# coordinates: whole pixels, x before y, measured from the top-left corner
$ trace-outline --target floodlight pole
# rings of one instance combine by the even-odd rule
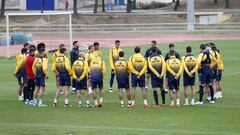
[[[69,49],[71,50],[72,48],[73,39],[72,34],[73,36],[72,31],[72,15],[70,12],[69,17],[69,32],[70,42],[69,46],[70,45]]]
[[[10,37],[9,36],[9,16],[7,13],[6,18],[6,33],[7,47],[7,58],[10,58],[10,51],[9,53],[10,49],[10,45],[9,41]]]
[[[187,0],[187,30],[192,31],[195,29],[194,26],[195,21],[194,8],[194,0]]]

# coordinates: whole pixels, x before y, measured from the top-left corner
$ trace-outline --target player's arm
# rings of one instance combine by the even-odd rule
[[[139,74],[138,77],[140,77],[144,74],[146,73],[147,67],[147,59],[146,61],[143,57],[144,63],[143,68]]]
[[[75,64],[73,64],[72,67],[72,71],[73,79],[77,79],[77,77],[75,71]]]
[[[218,66],[218,70],[223,70],[224,68],[223,60],[221,54],[219,52],[219,59]]]
[[[195,65],[195,66],[191,72],[189,73],[194,74],[196,71],[197,73],[198,68],[199,70],[199,65],[197,61]]]
[[[140,73],[136,70],[135,69],[133,66],[132,59],[132,57],[130,58],[128,64],[129,62],[129,68],[131,72],[132,73],[136,75],[138,75]]]
[[[56,55],[57,57],[56,52],[54,52],[52,58],[52,63],[54,63],[56,59]]]
[[[64,55],[65,59],[65,67],[71,77],[72,74],[72,71],[70,67],[70,63],[67,57],[65,56]]]
[[[80,80],[83,80],[88,74],[88,66],[86,62],[84,62],[83,72],[81,76],[80,75]]]
[[[214,56],[210,54],[211,63],[210,67],[212,68],[217,64],[217,60]]]
[[[101,62],[103,62],[102,65],[102,72],[105,77],[106,71],[106,66],[104,61]]]
[[[110,49],[109,54],[109,62],[111,70],[114,71],[115,70],[113,60],[113,54],[112,56],[113,52],[113,49]]]
[[[166,71],[166,63],[163,57],[162,59],[162,71],[160,77],[161,75],[161,79],[163,77]]]
[[[171,75],[176,76],[176,73],[172,70],[170,66],[169,61],[168,62],[167,60],[166,65],[167,70]]]
[[[52,70],[55,74],[56,75],[57,75],[56,64],[54,61],[52,64]]]
[[[45,78],[48,78],[48,67],[47,69],[48,65],[48,60],[45,58],[43,58],[43,71],[45,75]]]
[[[17,63],[17,65],[14,72],[16,75],[17,71],[18,73],[19,71],[22,67],[23,66],[25,61],[24,62],[24,58],[20,57],[19,56]]]
[[[183,70],[183,66],[181,61],[180,60],[180,65],[179,70],[177,74],[177,76],[180,76],[182,74]]]
[[[32,70],[35,75],[36,75],[36,61],[35,59],[32,66]]]
[[[159,73],[152,67],[152,63],[149,57],[148,59],[148,65],[150,70],[158,77],[160,77]]]
[[[184,60],[185,58],[185,56],[183,56],[182,59],[182,65],[184,70],[188,75],[189,76],[193,75],[189,72],[189,71]]]
[[[197,58],[197,62],[200,67],[201,65],[202,60],[203,56],[203,53],[200,53]]]

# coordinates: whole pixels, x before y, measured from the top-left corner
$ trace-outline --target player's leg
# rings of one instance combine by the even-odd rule
[[[35,105],[37,105],[38,94],[40,90],[40,86],[37,84],[36,83],[36,88],[34,92],[33,99]],[[36,81],[38,80],[37,78]]]
[[[194,102],[195,96],[195,85],[191,85],[190,88],[191,86],[191,93],[192,91],[191,95],[192,93],[191,105],[194,105],[195,101]]]
[[[57,105],[58,100],[59,96],[63,89],[64,84],[65,86],[65,81],[63,77],[56,77],[56,84],[57,88],[54,98],[53,106],[56,107]]]
[[[86,107],[89,108],[90,107],[90,103],[89,99],[90,97],[89,96],[89,92],[87,88],[85,91],[86,103]]]
[[[157,108],[161,107],[159,106],[158,97],[158,91],[157,93],[158,89],[159,88],[153,88],[153,95],[155,103],[154,107]]]
[[[180,87],[179,89],[180,85],[179,87],[180,82],[180,78],[176,79],[175,78],[175,83],[176,97],[176,106],[179,107],[180,107]]]
[[[167,106],[166,105],[165,100],[165,95],[166,93],[163,87],[163,84],[160,88],[161,92],[162,104],[163,107]]]
[[[114,72],[111,72],[110,83],[110,88],[109,92],[113,92],[113,86],[115,74]]]
[[[142,97],[144,101],[144,108],[148,108],[149,107],[147,99],[147,89],[146,91],[145,87],[141,87],[142,93]]]
[[[132,99],[131,104],[131,108],[135,108],[136,104],[135,106],[135,95],[136,87],[131,87],[131,101]]]
[[[131,94],[129,86],[128,88],[127,86],[126,91],[128,102],[128,107],[130,107],[132,103],[131,98]]]
[[[70,86],[64,86],[64,91],[65,89],[64,96],[64,105],[65,107],[69,107],[69,98]]]
[[[148,73],[146,73],[146,79],[145,82],[147,83],[145,84],[145,89],[148,89],[148,85],[149,85],[150,79],[151,78],[151,74],[149,73],[150,71],[148,71]],[[149,69],[150,70],[150,69]]]
[[[103,99],[104,94],[103,85],[103,80],[98,83],[99,89],[99,98],[100,96],[99,101],[99,107],[102,107]]]
[[[43,97],[45,89],[45,86],[40,86],[39,95],[39,104],[38,105],[42,107],[46,106],[47,105],[43,104]]]
[[[208,85],[208,87],[210,91],[211,100],[210,103],[215,103],[214,93],[213,82],[213,77],[212,72],[208,72],[208,73],[207,77],[206,82]]]
[[[72,94],[75,94],[76,92],[76,80],[74,79],[72,79]]]
[[[90,94],[92,94],[91,79],[89,74],[87,81],[87,86],[89,95]]]
[[[76,95],[79,108],[80,107],[82,107],[81,94],[81,90],[80,89],[76,89]]]
[[[187,105],[185,106],[189,105],[188,96],[188,87],[190,86],[184,86],[184,93],[185,101],[184,105]]]
[[[118,96],[119,94],[119,98],[121,106],[122,107],[124,107],[123,94],[123,88],[119,88],[119,92]]]
[[[167,78],[168,82],[167,82],[169,90],[170,102],[170,107],[174,107],[174,95],[173,91],[174,87],[173,89],[173,83],[172,85],[173,81],[174,78],[170,77]]]
[[[33,96],[35,89],[35,79],[29,79],[29,97],[30,105],[33,105]]]
[[[97,107],[98,107],[97,95],[96,91],[97,87],[97,83],[92,81],[91,80],[92,91],[93,91],[92,95],[94,102],[94,106]]]

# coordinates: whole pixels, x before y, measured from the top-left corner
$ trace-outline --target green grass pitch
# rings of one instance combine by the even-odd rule
[[[108,92],[110,72],[108,64],[108,49],[101,49],[103,53],[104,59],[107,65],[107,74],[104,82],[105,94],[103,108],[99,109],[91,108],[78,108],[75,96],[70,96],[70,102],[73,106],[69,108],[63,108],[63,96],[60,97],[59,106],[56,108],[52,107],[53,95],[56,89],[54,76],[51,71],[51,67],[49,63],[49,69],[50,77],[48,81],[46,90],[48,94],[44,96],[44,102],[49,106],[41,108],[29,106],[17,101],[17,80],[13,77],[13,73],[15,66],[15,58],[10,59],[0,58],[0,134],[32,134],[37,135],[48,134],[57,135],[55,134],[72,135],[76,134],[99,135],[134,135],[145,134],[149,135],[170,134],[179,134],[200,135],[204,134],[219,135],[225,134],[228,135],[235,135],[240,134],[240,103],[239,105],[240,95],[240,69],[240,53],[240,40],[221,40],[214,41],[222,52],[224,60],[225,68],[224,74],[222,82],[223,88],[223,99],[217,100],[217,104],[211,105],[206,103],[202,106],[194,106],[175,108],[168,107],[164,108],[156,109],[152,107],[153,103],[152,90],[149,86],[148,96],[151,107],[148,109],[142,109],[143,102],[139,88],[137,91],[137,109],[121,108],[118,99],[115,79],[115,88],[113,93]],[[192,45],[194,54],[198,54],[199,50],[199,45],[208,41],[198,41],[194,42],[176,43],[176,50],[183,56],[186,46]],[[127,59],[133,54],[133,48],[124,48]],[[168,44],[161,44],[157,46],[160,47],[164,55],[168,48]],[[184,103],[183,90],[181,86],[181,103]],[[148,47],[149,46],[142,46],[142,55]],[[167,96],[167,104],[169,104],[169,96]]]

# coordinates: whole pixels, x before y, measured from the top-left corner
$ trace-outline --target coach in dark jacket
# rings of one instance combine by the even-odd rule
[[[70,57],[71,65],[72,66],[75,61],[78,60],[80,50],[79,49],[79,42],[78,41],[74,41],[73,43],[73,47],[70,53]],[[76,82],[76,80],[74,79],[72,79],[72,93],[75,93],[76,91],[76,86],[75,88]]]

